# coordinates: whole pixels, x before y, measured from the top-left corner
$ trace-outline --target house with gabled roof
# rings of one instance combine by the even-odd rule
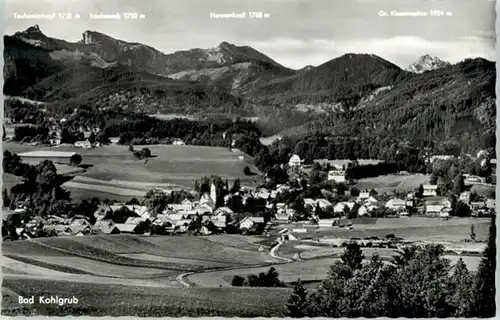
[[[315,207],[316,205],[316,201],[310,198],[305,198],[304,201],[304,206],[306,206]]]
[[[425,208],[426,214],[431,215],[439,215],[445,208],[446,207],[441,204],[435,204],[431,205],[426,205]]]
[[[120,232],[121,233],[135,233],[135,229],[137,228],[137,224],[126,224],[128,223],[118,224],[118,223],[114,225]]]
[[[142,222],[147,221],[147,219],[142,217],[129,217],[125,222],[125,224],[138,224]]]
[[[247,216],[240,221],[239,224],[240,229],[248,229],[252,228],[255,224],[264,224],[264,218],[262,217],[257,217]]]
[[[369,197],[365,200],[365,204],[371,205],[375,205],[379,202],[378,201],[375,197],[371,196]]]
[[[364,192],[360,192],[359,196],[357,197],[357,201],[359,202],[363,202],[370,197],[370,193],[366,191],[362,191]]]
[[[344,208],[348,206],[347,205],[345,202],[337,202],[339,203],[335,204],[334,208],[334,212],[337,213],[344,213],[346,209]]]
[[[495,210],[496,208],[496,203],[495,199],[487,199],[486,202],[486,207],[491,210]]]
[[[168,203],[167,208],[170,210],[175,212],[184,211],[185,209],[184,205],[182,204],[169,204]]]
[[[110,206],[105,204],[100,204],[97,209],[94,213],[94,217],[105,216],[113,211],[111,207]]]
[[[316,205],[318,205],[321,209],[325,209],[329,208],[333,206],[332,203],[325,199],[321,198],[316,200]]]
[[[360,217],[363,216],[370,214],[369,213],[368,207],[364,205],[361,205],[358,210],[358,214]]]
[[[437,185],[423,185],[423,196],[426,197],[437,196]]]
[[[398,211],[399,210],[403,211],[402,210],[406,209],[406,201],[402,199],[397,198],[393,198],[388,201],[385,206],[390,209]]]
[[[227,223],[227,216],[225,215],[214,215],[216,216],[211,216],[210,219],[214,224],[217,228],[225,228]]]
[[[224,215],[234,213],[229,207],[219,207],[214,211],[214,215]]]
[[[298,167],[302,165],[303,161],[297,154],[293,154],[289,160],[288,165],[291,167]]]

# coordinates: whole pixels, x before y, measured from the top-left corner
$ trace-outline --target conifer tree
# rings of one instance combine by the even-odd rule
[[[488,243],[478,269],[477,281],[475,287],[474,317],[494,317],[496,312],[495,295],[495,281],[496,259],[496,229],[495,216],[493,216],[490,227]]]
[[[307,315],[305,309],[307,305],[307,290],[303,286],[299,278],[292,292],[289,297],[285,306],[286,310],[285,311],[285,316],[295,318],[301,318]]]
[[[360,245],[356,242],[351,242],[349,243],[348,243],[346,248],[341,256],[341,258],[342,262],[346,265],[352,270],[358,269],[362,267],[362,262],[365,257],[361,249]]]
[[[472,304],[474,296],[473,287],[473,281],[469,272],[461,257],[456,264],[454,268],[454,272],[450,280],[450,288],[449,292],[451,293],[450,300],[450,305],[453,306],[453,313],[449,316],[458,317],[470,317],[471,315]]]

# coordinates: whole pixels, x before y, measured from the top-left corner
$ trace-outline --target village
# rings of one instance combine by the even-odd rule
[[[346,179],[346,169],[351,166],[376,163],[376,160],[315,160],[314,168],[324,170],[327,182],[332,184],[333,188],[319,190],[322,196],[307,197],[306,190],[310,185],[304,185],[304,175],[311,171],[311,165],[305,165],[297,154],[290,156],[289,164],[285,166],[291,179],[286,183],[277,184],[272,190],[261,186],[253,188],[241,186],[225,191],[222,205],[216,206],[218,196],[216,186],[211,182],[209,192],[200,193],[192,191],[189,196],[178,203],[168,203],[161,212],[150,212],[147,206],[136,201],[132,203],[100,203],[94,214],[94,219],[84,216],[75,216],[71,218],[55,215],[44,217],[36,216],[22,223],[16,230],[21,239],[29,239],[35,237],[42,229],[45,236],[74,236],[117,234],[207,235],[225,233],[234,233],[258,235],[266,235],[271,228],[276,229],[285,226],[297,233],[306,232],[310,230],[350,230],[356,227],[356,220],[381,218],[392,219],[408,219],[412,217],[424,217],[445,220],[452,218],[452,203],[448,197],[439,195],[437,185],[425,184],[405,194],[379,194],[374,190],[357,190],[352,186],[353,182]],[[475,195],[468,190],[456,195],[460,204],[468,208],[471,217],[490,217],[495,211],[495,199]],[[70,164],[76,153],[51,151],[35,152],[20,154],[22,160],[35,161],[49,159],[54,162]],[[236,197],[240,198],[242,209],[252,200],[259,200],[260,209],[251,210],[255,213],[243,212],[234,212],[230,207],[231,199]],[[483,178],[464,175],[464,183],[466,187],[484,183]],[[338,198],[337,185],[347,185],[349,189],[341,197],[342,201],[333,201]],[[22,214],[26,209],[25,202],[19,202],[12,213]],[[150,193],[159,197],[169,190],[152,189]],[[283,198],[285,194],[294,194],[297,199]],[[434,156],[428,161],[438,161],[439,157]],[[496,160],[490,162],[496,165]]]

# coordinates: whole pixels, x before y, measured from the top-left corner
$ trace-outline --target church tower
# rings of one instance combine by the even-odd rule
[[[211,184],[210,193],[210,198],[213,202],[215,205],[217,197],[217,192],[216,187],[214,183]]]

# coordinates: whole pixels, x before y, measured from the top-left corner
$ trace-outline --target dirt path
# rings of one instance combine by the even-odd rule
[[[185,281],[184,278],[190,275],[194,274],[194,272],[190,272],[188,273],[184,273],[178,276],[176,279],[182,286],[186,287],[190,287],[190,284]]]
[[[287,262],[293,262],[293,260],[283,257],[277,255],[277,252],[279,248],[283,243],[283,241],[282,240],[278,240],[278,244],[271,249],[269,253],[271,257],[277,259]]]

